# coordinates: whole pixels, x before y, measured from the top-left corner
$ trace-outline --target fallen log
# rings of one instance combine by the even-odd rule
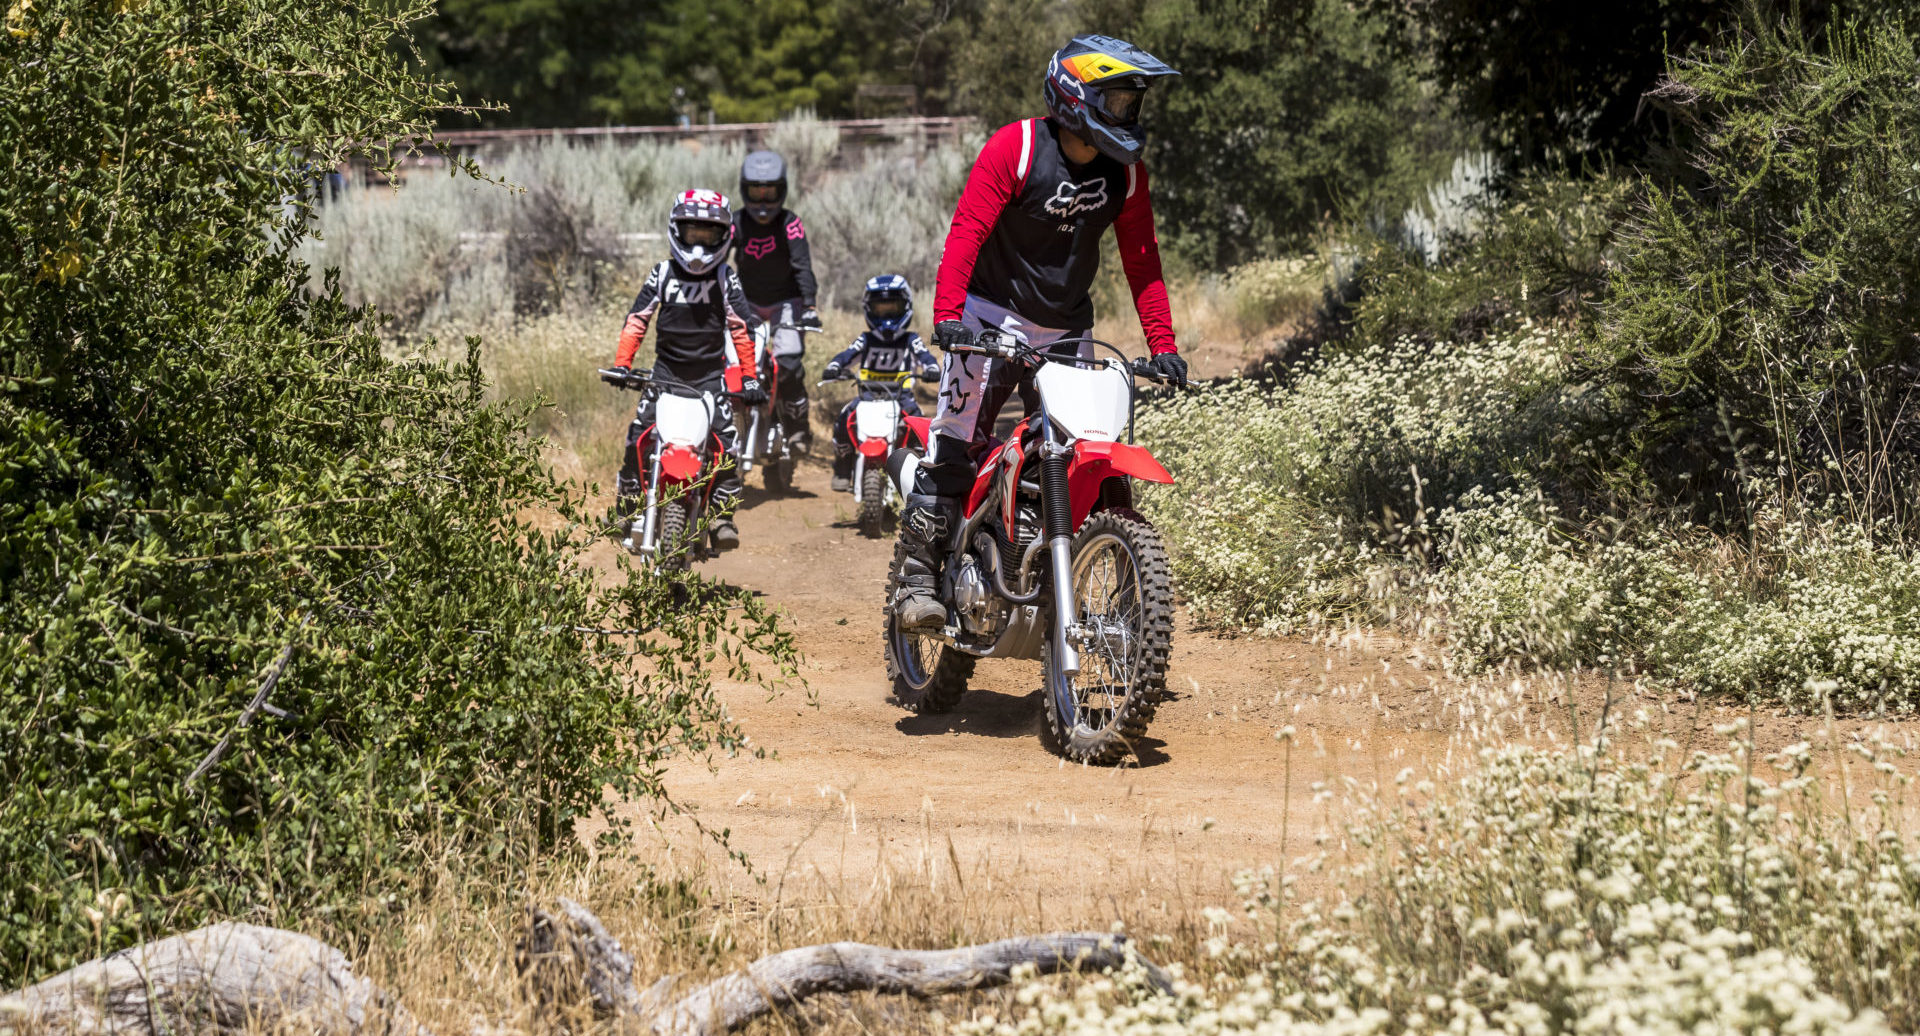
[[[675,976],[664,977],[642,991],[634,982],[632,962],[594,914],[578,904],[562,898],[558,915],[535,907],[515,954],[522,972],[534,975],[536,988],[568,989],[570,975],[585,985],[598,1014],[661,1036],[694,1036],[737,1031],[759,1016],[792,1008],[815,994],[872,991],[924,998],[1007,984],[1017,966],[1032,965],[1039,974],[1118,969],[1137,959],[1154,985],[1167,990],[1171,984],[1162,969],[1136,957],[1124,937],[1095,932],[1061,933],[1015,938],[949,950],[911,951],[850,942],[815,945],[768,955],[745,968],[674,997]]]
[[[0,999],[0,1036],[115,1034],[234,1033],[284,1030],[357,1036],[425,1036],[425,1030],[371,981],[356,974],[343,954],[316,938],[282,929],[228,922],[140,945],[99,958]]]
[[[557,913],[535,907],[516,943],[516,964],[541,1002],[558,1005],[587,994],[597,1015],[624,1031],[669,1036],[696,1036],[737,1031],[764,1014],[789,1010],[815,994],[872,991],[924,998],[1005,984],[1022,964],[1044,974],[1121,968],[1134,959],[1125,938],[1105,933],[1054,933],[939,951],[900,950],[846,941],[773,953],[740,970],[676,995],[679,979],[670,975],[642,988],[635,981],[632,959],[593,913],[564,898]],[[328,944],[299,933],[253,925],[224,923],[119,951],[0,999],[0,1036],[87,1036],[98,1033],[144,1036],[189,1032],[220,1034],[297,1031],[336,1036],[429,1036],[427,1030]],[[1167,977],[1155,966],[1140,960],[1151,982],[1167,989]]]

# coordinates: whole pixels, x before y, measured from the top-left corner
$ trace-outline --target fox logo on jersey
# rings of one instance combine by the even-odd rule
[[[669,278],[665,285],[662,294],[666,302],[683,305],[704,305],[709,303],[716,281],[712,279],[692,282],[683,281],[676,278]]]
[[[1078,184],[1068,181],[1060,182],[1054,195],[1045,202],[1045,211],[1057,217],[1069,217],[1082,212],[1096,210],[1108,202],[1106,179],[1101,178]]]

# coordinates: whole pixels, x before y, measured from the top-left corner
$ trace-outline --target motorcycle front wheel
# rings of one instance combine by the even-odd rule
[[[874,463],[866,467],[862,472],[861,498],[859,523],[862,534],[877,539],[884,534],[886,513],[886,472],[880,464]]]
[[[1134,511],[1118,509],[1090,516],[1074,539],[1072,569],[1081,667],[1073,678],[1063,673],[1051,636],[1043,650],[1050,747],[1073,762],[1112,766],[1134,751],[1164,693],[1173,622],[1171,576],[1164,545],[1157,531]]]
[[[900,571],[907,552],[903,544],[896,542],[883,610],[884,650],[886,669],[894,697],[906,708],[918,714],[938,714],[951,711],[958,703],[974,670],[975,657],[951,648],[937,638],[901,628],[895,615],[894,602],[900,587]]]
[[[690,492],[683,492],[678,498],[659,505],[656,556],[659,568],[684,571],[691,567],[694,539],[698,532],[693,516],[695,501]]]

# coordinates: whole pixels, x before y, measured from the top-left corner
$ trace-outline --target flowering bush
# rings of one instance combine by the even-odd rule
[[[1537,433],[1535,412],[1551,408],[1561,380],[1561,353],[1545,330],[1524,324],[1517,331],[1468,344],[1441,343],[1425,349],[1408,342],[1339,353],[1291,372],[1291,388],[1271,398],[1254,382],[1237,382],[1208,392],[1181,396],[1139,414],[1138,433],[1184,484],[1205,485],[1208,492],[1143,491],[1144,503],[1178,548],[1174,565],[1184,591],[1207,619],[1223,624],[1277,630],[1315,623],[1363,602],[1364,571],[1382,550],[1393,552],[1423,536],[1431,501],[1443,500],[1523,462]]]
[[[1900,823],[1899,798],[1909,779],[1894,766],[1898,751],[1885,743],[1850,743],[1855,792],[1874,805],[1860,816],[1827,804],[1812,773],[1814,749],[1801,743],[1760,761],[1742,744],[1668,764],[1678,746],[1662,741],[1640,762],[1590,747],[1563,754],[1513,747],[1483,752],[1479,767],[1444,798],[1425,783],[1377,797],[1355,791],[1340,900],[1296,905],[1287,875],[1243,874],[1241,911],[1209,910],[1213,928],[1201,966],[1177,975],[1171,992],[1155,991],[1140,968],[1100,977],[1072,989],[1030,978],[1017,995],[1018,1018],[973,1018],[958,1027],[971,1036],[1054,1033],[1713,1032],[1878,1033],[1912,1027],[1920,994],[1920,864]]]
[[[1597,524],[1563,512],[1554,481],[1574,457],[1608,454],[1624,433],[1610,422],[1603,394],[1570,380],[1565,335],[1526,323],[1474,342],[1399,343],[1334,353],[1293,370],[1277,394],[1245,380],[1169,401],[1140,413],[1138,431],[1181,481],[1173,488],[1142,491],[1142,505],[1175,544],[1175,575],[1203,620],[1224,626],[1281,633],[1349,619],[1389,623],[1444,637],[1459,664],[1475,667],[1515,660],[1542,667],[1588,665],[1653,674],[1704,692],[1739,697],[1757,693],[1799,708],[1910,712],[1920,705],[1920,557],[1892,524],[1867,525],[1838,512],[1782,501],[1758,507],[1742,535],[1715,534],[1672,522],[1639,519],[1601,536]],[[1805,689],[1812,678],[1832,679],[1832,701],[1809,698]]]

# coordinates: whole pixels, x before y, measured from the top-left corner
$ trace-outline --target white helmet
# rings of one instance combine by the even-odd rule
[[[690,189],[679,194],[669,216],[669,243],[674,262],[688,274],[704,274],[717,266],[728,253],[735,231],[728,198],[716,190]]]

